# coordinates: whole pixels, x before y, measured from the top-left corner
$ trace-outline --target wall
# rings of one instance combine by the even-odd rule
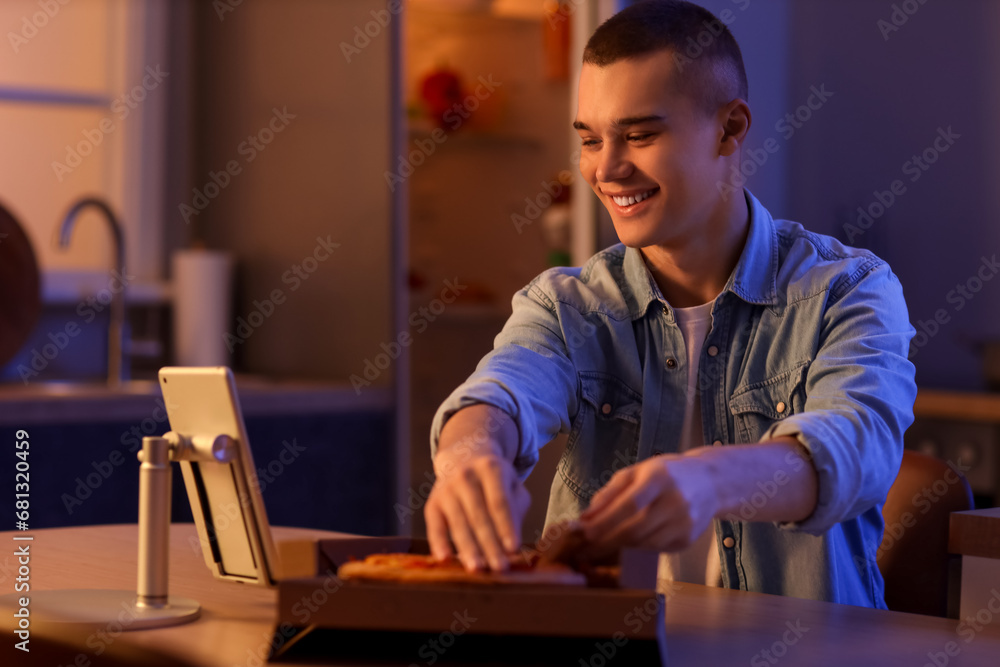
[[[721,18],[726,11],[724,21],[740,45],[748,78],[752,124],[744,149],[758,154],[769,139],[777,141],[778,149],[755,162],[746,162],[740,174],[746,178],[746,186],[776,216],[783,216],[788,206],[789,161],[794,145],[794,136],[788,140],[776,127],[790,109],[791,100],[808,92],[791,88],[788,64],[790,60],[789,27],[789,0],[774,0],[751,2],[747,0],[704,0],[697,2]],[[738,183],[738,177],[731,182]]]
[[[91,211],[82,214],[67,250],[56,249],[52,239],[70,205],[84,194],[105,197],[122,221],[126,246],[126,266],[141,282],[162,279],[162,244],[163,114],[172,80],[166,57],[167,7],[165,3],[93,0],[83,3],[40,3],[29,0],[6,0],[0,4],[0,19],[4,44],[0,52],[0,166],[0,202],[9,208],[25,229],[42,270],[65,269],[107,270],[113,263],[111,237],[102,219]]]
[[[891,3],[852,0],[836,2],[799,2],[791,4],[792,54],[789,63],[793,90],[824,84],[836,94],[797,135],[791,154],[789,216],[807,223],[811,228],[871,249],[888,260],[904,286],[911,322],[920,330],[912,355],[919,385],[973,389],[983,386],[975,341],[1000,335],[1000,280],[977,285],[976,275],[986,258],[1000,251],[1000,227],[995,223],[1000,207],[995,182],[998,171],[996,122],[998,53],[994,42],[1000,7],[990,0],[903,3],[915,13],[897,15],[893,26]],[[905,163],[933,145],[941,128],[951,128],[960,137],[925,171],[907,172]],[[879,213],[876,191],[884,194],[897,179],[906,190],[865,228],[860,230],[858,206]],[[982,289],[966,298],[953,289],[969,281]]]
[[[381,352],[380,344],[395,338],[392,321],[395,272],[393,254],[393,200],[382,175],[390,163],[395,119],[392,94],[395,17],[357,52],[345,56],[340,43],[353,44],[358,29],[373,21],[370,12],[386,7],[381,1],[334,2],[298,0],[243,3],[222,15],[209,3],[197,7],[199,99],[193,186],[202,191],[232,163],[235,174],[217,179],[228,182],[197,216],[189,216],[192,229],[212,247],[232,250],[238,258],[238,296],[234,316],[248,318],[277,289],[285,299],[250,335],[233,342],[238,368],[252,372],[347,380],[353,374],[363,374],[365,362]],[[392,369],[373,378],[374,384],[390,385]],[[339,245],[339,249],[317,251],[319,238]]]
[[[776,216],[798,220],[811,229],[872,250],[888,261],[903,284],[911,321],[918,330],[911,352],[921,387],[983,389],[979,343],[1000,336],[1000,281],[994,281],[989,261],[1000,248],[1000,226],[993,223],[1000,208],[1000,195],[994,184],[999,168],[996,152],[1000,131],[992,120],[1000,101],[996,84],[1000,60],[993,36],[1000,17],[1000,4],[986,0],[961,0],[950,2],[872,2],[865,0],[808,0],[794,3],[753,0],[705,0],[700,3],[716,13],[728,8],[736,17],[730,25],[743,50],[749,76],[754,123],[746,148],[758,148],[769,135],[777,137],[780,148],[748,181],[748,186]],[[929,148],[950,127],[957,136],[945,152],[929,151],[934,162],[925,169],[906,163]],[[803,109],[814,89],[832,93],[811,99],[816,109]],[[777,124],[789,113],[800,115],[794,123]],[[901,195],[891,193],[894,180]]]

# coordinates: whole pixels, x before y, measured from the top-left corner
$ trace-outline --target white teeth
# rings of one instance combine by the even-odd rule
[[[613,196],[612,199],[617,205],[625,207],[625,206],[629,206],[642,201],[650,196],[655,191],[652,190],[645,192],[638,195],[625,197],[617,197]]]

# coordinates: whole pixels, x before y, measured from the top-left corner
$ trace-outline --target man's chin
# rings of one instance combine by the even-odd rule
[[[627,247],[632,248],[640,249],[658,244],[652,237],[644,234],[628,233],[623,233],[616,227],[616,233],[620,242]]]

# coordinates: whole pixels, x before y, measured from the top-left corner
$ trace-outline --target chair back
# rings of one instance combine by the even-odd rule
[[[882,512],[885,523],[883,540],[877,554],[877,563],[885,582],[885,601],[890,610],[945,617],[949,615],[949,587],[951,563],[957,558],[948,554],[949,523],[952,512],[974,509],[972,493],[966,478],[957,470],[942,460],[905,449],[899,474],[889,491]],[[957,615],[957,605],[953,605],[953,614]]]

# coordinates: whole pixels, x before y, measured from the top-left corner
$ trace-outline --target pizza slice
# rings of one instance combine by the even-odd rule
[[[350,561],[338,567],[338,577],[348,581],[371,581],[413,583],[450,583],[480,585],[555,585],[586,586],[586,577],[566,564],[540,562],[536,554],[511,554],[509,570],[503,572],[487,571],[468,572],[456,557],[439,560],[430,555],[401,553],[371,554],[362,560]]]

